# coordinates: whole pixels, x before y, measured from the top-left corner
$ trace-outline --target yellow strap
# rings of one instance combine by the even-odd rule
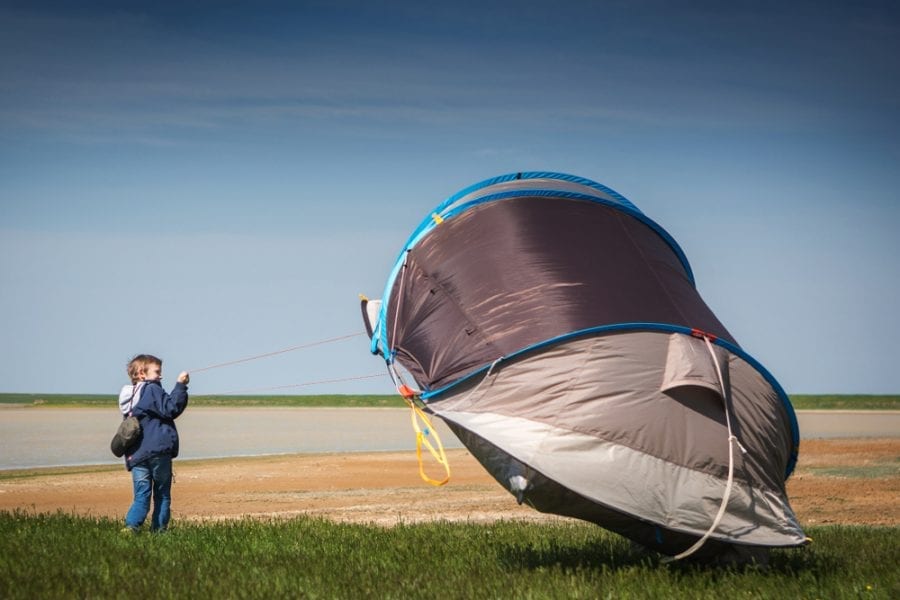
[[[426,482],[435,486],[442,486],[450,480],[450,467],[439,435],[432,425],[426,414],[409,399],[406,400],[411,409],[411,420],[413,428],[416,433],[416,447],[420,476]],[[442,480],[437,480],[428,476],[425,472],[422,456],[422,445],[427,448],[436,462],[444,467],[446,475]],[[437,449],[433,446],[428,438],[431,434],[437,442]],[[425,424],[424,432],[419,425],[418,418]]]
[[[436,225],[440,225],[444,220],[442,217],[435,212],[431,216]]]

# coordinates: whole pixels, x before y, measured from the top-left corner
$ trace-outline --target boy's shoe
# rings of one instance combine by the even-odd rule
[[[120,534],[124,536],[132,536],[137,534],[138,530],[137,529],[132,527],[127,526],[120,530]]]

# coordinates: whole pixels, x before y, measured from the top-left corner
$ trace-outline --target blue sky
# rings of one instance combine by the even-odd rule
[[[463,187],[495,175],[522,170],[554,170],[594,179],[624,195],[669,231],[687,253],[703,297],[748,352],[765,365],[789,393],[899,393],[900,371],[898,300],[900,296],[900,11],[890,2],[823,3],[613,2],[400,3],[382,2],[0,2],[0,332],[0,392],[114,393],[124,381],[124,363],[137,351],[162,355],[169,384],[178,372],[362,331],[357,293],[379,298],[394,258],[410,232],[433,206]],[[384,368],[361,337],[195,374],[191,391],[202,394],[266,388],[379,374]],[[283,393],[390,393],[387,377],[281,389]]]

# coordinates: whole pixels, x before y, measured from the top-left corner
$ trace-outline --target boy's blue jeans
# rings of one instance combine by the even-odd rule
[[[133,467],[131,472],[133,481],[134,493],[133,503],[125,517],[126,526],[133,529],[138,529],[145,520],[150,508],[151,494],[153,501],[153,512],[150,525],[151,531],[166,531],[170,518],[171,491],[172,475],[172,456],[164,455],[152,457]]]

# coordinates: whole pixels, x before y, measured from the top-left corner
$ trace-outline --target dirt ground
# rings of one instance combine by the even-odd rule
[[[465,449],[447,452],[452,471],[450,483],[436,488],[421,481],[414,452],[301,455],[175,462],[175,482],[173,486],[173,520],[213,520],[245,517],[284,518],[303,514],[338,521],[387,525],[437,520],[487,522],[500,519],[542,521],[562,520],[516,504],[512,496],[498,485]],[[900,524],[900,439],[803,440],[799,464],[787,487],[791,504],[803,525],[836,524],[859,524],[893,526]],[[131,502],[131,478],[123,468],[92,467],[0,472],[0,511],[61,512],[121,519]],[[426,463],[432,476],[442,476],[439,466]]]

